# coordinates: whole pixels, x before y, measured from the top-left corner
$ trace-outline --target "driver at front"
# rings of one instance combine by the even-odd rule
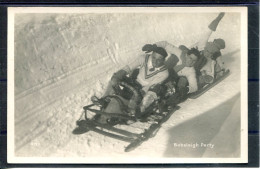
[[[167,79],[169,74],[167,69],[164,64],[166,56],[168,55],[165,49],[154,44],[149,50],[143,48],[143,51],[146,51],[146,53],[131,62],[126,66],[114,74],[111,79],[109,83],[105,93],[102,98],[98,99],[95,95],[91,99],[94,104],[104,105],[106,103],[105,96],[111,95],[115,94],[115,90],[120,82],[122,82],[126,75],[132,75],[133,71],[139,68],[139,72],[137,74],[136,80],[132,86],[139,91],[143,97],[139,107],[138,112],[142,113],[148,107],[156,100],[160,93],[161,88],[161,84]],[[131,99],[128,106],[133,115],[135,114],[137,109],[137,100]]]

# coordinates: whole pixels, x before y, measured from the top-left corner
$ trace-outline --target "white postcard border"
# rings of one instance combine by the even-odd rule
[[[247,7],[195,7],[191,9],[190,7],[128,7],[89,7],[85,8],[67,7],[8,7],[8,59],[8,86],[7,90],[8,94],[7,101],[8,121],[7,125],[8,131],[8,138],[7,151],[8,163],[74,163],[118,163],[119,160],[122,163],[247,163],[248,161],[248,123],[247,125],[248,117],[248,92],[247,94],[248,85],[247,81],[248,77],[248,59],[247,42]],[[198,12],[203,13],[224,12],[222,11],[231,12],[237,12],[241,13],[241,157],[239,158],[147,158],[145,157],[136,159],[136,158],[119,159],[117,158],[67,158],[39,157],[41,158],[33,157],[16,157],[14,151],[14,102],[14,31],[14,15],[17,13],[87,13],[91,12],[100,13],[152,13],[156,12],[161,13],[173,12],[174,13],[183,12],[187,13]]]

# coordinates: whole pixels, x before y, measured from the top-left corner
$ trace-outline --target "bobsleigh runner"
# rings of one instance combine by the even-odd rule
[[[164,84],[166,92],[150,105],[141,115],[137,112],[138,113],[133,114],[129,111],[128,104],[129,100],[133,97],[139,97],[141,101],[142,97],[141,94],[136,89],[131,86],[131,81],[135,80],[130,77],[125,77],[125,79],[115,88],[116,94],[107,96],[103,99],[107,102],[105,104],[99,105],[94,103],[83,107],[84,110],[80,118],[76,121],[77,127],[73,130],[73,134],[83,134],[89,131],[93,131],[100,134],[129,143],[125,148],[125,152],[128,152],[134,149],[150,138],[154,137],[164,122],[168,120],[174,112],[180,108],[179,106],[165,106],[164,102],[171,96],[175,94],[175,88],[176,84],[170,81]],[[213,82],[203,87],[196,92],[189,95],[188,94],[188,98],[195,99],[220,82],[230,74],[230,70],[224,70],[222,76],[215,78]],[[168,83],[172,83],[174,85],[168,85]]]

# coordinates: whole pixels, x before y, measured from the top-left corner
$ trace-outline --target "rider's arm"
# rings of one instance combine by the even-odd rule
[[[179,65],[176,65],[174,68],[175,72],[178,72],[184,68],[186,66],[183,64]]]
[[[179,72],[181,70],[185,67],[185,62],[184,64],[185,61],[186,51],[183,50],[181,56],[181,58],[179,64],[178,64],[175,66],[174,67],[175,72]]]
[[[161,41],[154,43],[159,47],[160,47],[164,48],[167,52],[168,53],[176,55],[179,59],[180,58],[182,51],[182,50],[175,46],[171,44],[166,41]]]
[[[147,55],[143,54],[134,59],[128,62],[130,63],[128,64],[121,69],[125,71],[129,74],[131,74],[134,69],[135,71],[135,69],[140,67],[144,62],[145,58],[145,57]]]
[[[199,51],[204,50],[205,47],[207,42],[208,42],[208,40],[211,35],[213,31],[211,29],[207,29],[203,34],[198,42],[194,44],[191,46],[189,47],[192,48],[198,48]]]
[[[139,56],[135,59],[133,59],[133,60],[129,62],[129,64],[125,66],[115,73],[113,74],[112,79],[116,80],[114,81],[122,80],[123,77],[127,75],[132,73],[133,70],[137,68],[143,63],[144,57],[142,54],[141,56]]]
[[[214,77],[215,71],[215,67],[216,61],[214,60],[212,60],[211,65],[211,74],[209,74],[213,77]]]
[[[189,93],[192,93],[197,91],[198,89],[196,75],[195,69],[192,67],[187,67],[183,68],[179,73],[178,71],[178,75],[183,76],[185,76],[187,79],[189,84],[188,89],[189,87]]]
[[[166,68],[171,69],[173,68],[178,64],[179,60],[179,59],[176,55],[172,54],[169,56],[168,56],[164,63],[166,67]]]
[[[216,60],[218,65],[220,66],[221,70],[224,69],[225,69],[224,62],[222,59],[222,56],[219,56],[219,58],[218,56]]]

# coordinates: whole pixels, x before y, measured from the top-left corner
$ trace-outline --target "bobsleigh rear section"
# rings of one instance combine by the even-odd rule
[[[212,83],[206,85],[202,88],[196,92],[189,94],[188,98],[189,97],[191,99],[195,99],[199,97],[206,92],[219,83],[227,77],[228,77],[229,73],[230,75],[230,70],[228,69],[224,71],[223,70],[223,75],[219,77],[214,79]]]

